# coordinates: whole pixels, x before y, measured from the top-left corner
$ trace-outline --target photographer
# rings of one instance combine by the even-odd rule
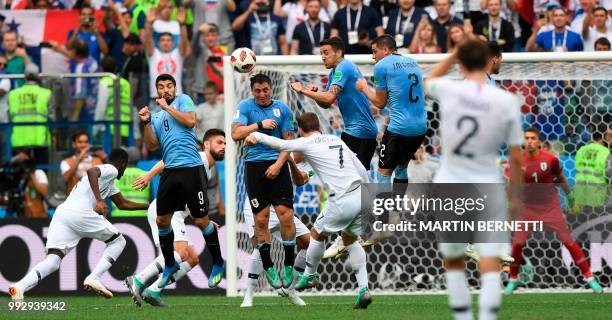
[[[73,135],[72,140],[72,146],[74,149],[74,154],[64,159],[60,165],[61,172],[66,183],[66,194],[68,195],[81,177],[87,174],[87,170],[94,166],[105,163],[106,156],[103,150],[98,149],[94,152],[91,145],[89,143],[89,135],[83,131]]]
[[[88,6],[84,6],[80,9],[79,20],[79,25],[77,30],[69,30],[66,47],[71,48],[76,40],[83,40],[88,43],[89,55],[95,59],[99,63],[102,54],[106,55],[109,52],[106,40],[100,31],[98,22],[95,20],[93,7]]]
[[[205,75],[196,77],[192,89],[197,95],[196,103],[204,103],[204,87],[207,82],[213,82],[218,92],[223,92],[223,76],[222,65],[223,67],[222,57],[227,54],[227,48],[219,44],[219,29],[215,24],[205,23],[200,26],[196,35],[200,40],[194,48],[194,54],[196,58],[195,75]]]
[[[23,197],[19,203],[24,207],[13,208],[19,215],[23,213],[27,218],[45,218],[49,215],[45,200],[48,194],[48,178],[44,171],[39,169],[34,169],[34,163],[25,151],[18,151],[15,156],[11,159],[10,163],[13,170],[13,181],[26,181],[24,189],[21,190]]]

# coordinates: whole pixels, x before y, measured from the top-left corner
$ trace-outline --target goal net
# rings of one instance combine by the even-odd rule
[[[524,127],[535,127],[541,131],[543,140],[560,159],[570,184],[574,184],[574,158],[577,150],[590,141],[592,132],[606,133],[612,121],[612,57],[609,53],[553,54],[546,53],[532,54],[505,54],[500,74],[494,76],[498,86],[521,96],[523,101],[521,108]],[[436,243],[426,239],[407,238],[398,233],[366,250],[367,254],[370,289],[379,293],[435,292],[445,289],[444,271]],[[326,133],[339,134],[343,129],[342,118],[337,108],[323,109],[312,100],[291,90],[290,84],[297,81],[324,89],[328,79],[329,70],[324,69],[319,56],[258,57],[258,65],[250,75],[261,72],[268,75],[273,81],[273,98],[286,102],[293,112],[295,118],[305,111],[318,114]],[[228,140],[226,155],[226,232],[228,239],[228,295],[235,295],[246,287],[250,252],[253,248],[246,232],[242,210],[245,205],[246,189],[244,181],[243,147]],[[586,288],[583,280],[569,253],[552,233],[534,233],[526,244],[520,278],[524,288],[536,290],[577,290]],[[574,236],[584,251],[595,275],[606,288],[610,286],[612,270],[612,204],[608,196],[608,206],[574,214],[563,208]],[[323,288],[316,293],[339,294],[345,292],[353,293],[357,285],[347,259],[323,260],[318,269]],[[294,213],[310,228],[320,211],[324,191],[315,177],[309,184],[295,189]],[[235,73],[226,61],[225,70],[226,97],[225,128],[229,133],[237,102],[251,96],[248,75]],[[439,151],[439,118],[437,101],[427,98],[426,102],[429,124],[426,142],[427,150],[435,160]],[[346,57],[358,64],[361,71],[371,83],[373,64],[370,55]],[[426,79],[435,62],[443,59],[444,55],[416,55]],[[468,279],[473,288],[478,288],[478,274],[475,262],[467,258]],[[382,135],[388,110],[375,113],[375,119]],[[273,246],[273,260],[282,263],[282,246],[277,242]],[[261,276],[258,292],[273,293],[272,289]],[[375,172],[377,161],[375,154],[371,172]],[[505,158],[505,150],[500,150],[500,160]],[[450,76],[459,77],[458,71],[454,70]],[[326,243],[328,247],[333,240],[333,235]]]

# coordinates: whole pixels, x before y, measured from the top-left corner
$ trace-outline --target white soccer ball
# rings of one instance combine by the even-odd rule
[[[256,56],[254,52],[249,48],[243,47],[244,48],[239,48],[233,51],[231,55],[231,61],[232,65],[237,72],[243,73],[247,73],[251,71],[255,67],[256,63]]]

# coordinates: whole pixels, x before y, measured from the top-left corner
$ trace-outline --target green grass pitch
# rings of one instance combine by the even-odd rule
[[[166,296],[165,301],[172,306],[168,308],[156,308],[146,305],[140,308],[133,305],[130,296],[120,295],[108,300],[95,296],[40,297],[26,297],[27,301],[66,301],[66,311],[29,312],[8,310],[9,298],[0,298],[0,319],[85,319],[89,320],[102,319],[163,319],[168,320],[181,319],[278,319],[283,320],[306,319],[310,320],[317,319],[451,319],[451,314],[446,303],[446,295],[424,295],[374,296],[374,301],[367,310],[352,310],[351,305],[354,300],[353,296],[307,296],[303,298],[308,305],[304,307],[294,307],[287,299],[278,297],[255,297],[253,308],[244,309],[239,307],[242,298],[228,298],[221,296]],[[574,293],[570,294],[517,294],[505,297],[499,319],[612,319],[612,294],[597,295],[586,293]],[[473,308],[477,308],[477,296],[473,294]]]

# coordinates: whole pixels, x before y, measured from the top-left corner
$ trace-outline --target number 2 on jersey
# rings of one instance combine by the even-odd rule
[[[413,90],[414,92],[415,87],[419,84],[419,80],[418,75],[414,73],[410,73],[408,77],[411,82],[409,89],[409,102],[412,103],[416,103],[418,102],[420,97],[419,96],[415,96]]]
[[[457,130],[461,130],[464,122],[471,123],[471,128],[467,134],[454,149],[453,152],[454,154],[465,157],[470,158],[470,159],[474,157],[473,153],[465,151],[464,148],[470,139],[478,132],[479,126],[477,119],[471,116],[463,116],[458,120],[457,125]]]
[[[340,168],[344,168],[343,151],[343,146],[341,145],[333,145],[328,147],[330,148],[328,149],[338,149],[339,151],[339,166]]]

